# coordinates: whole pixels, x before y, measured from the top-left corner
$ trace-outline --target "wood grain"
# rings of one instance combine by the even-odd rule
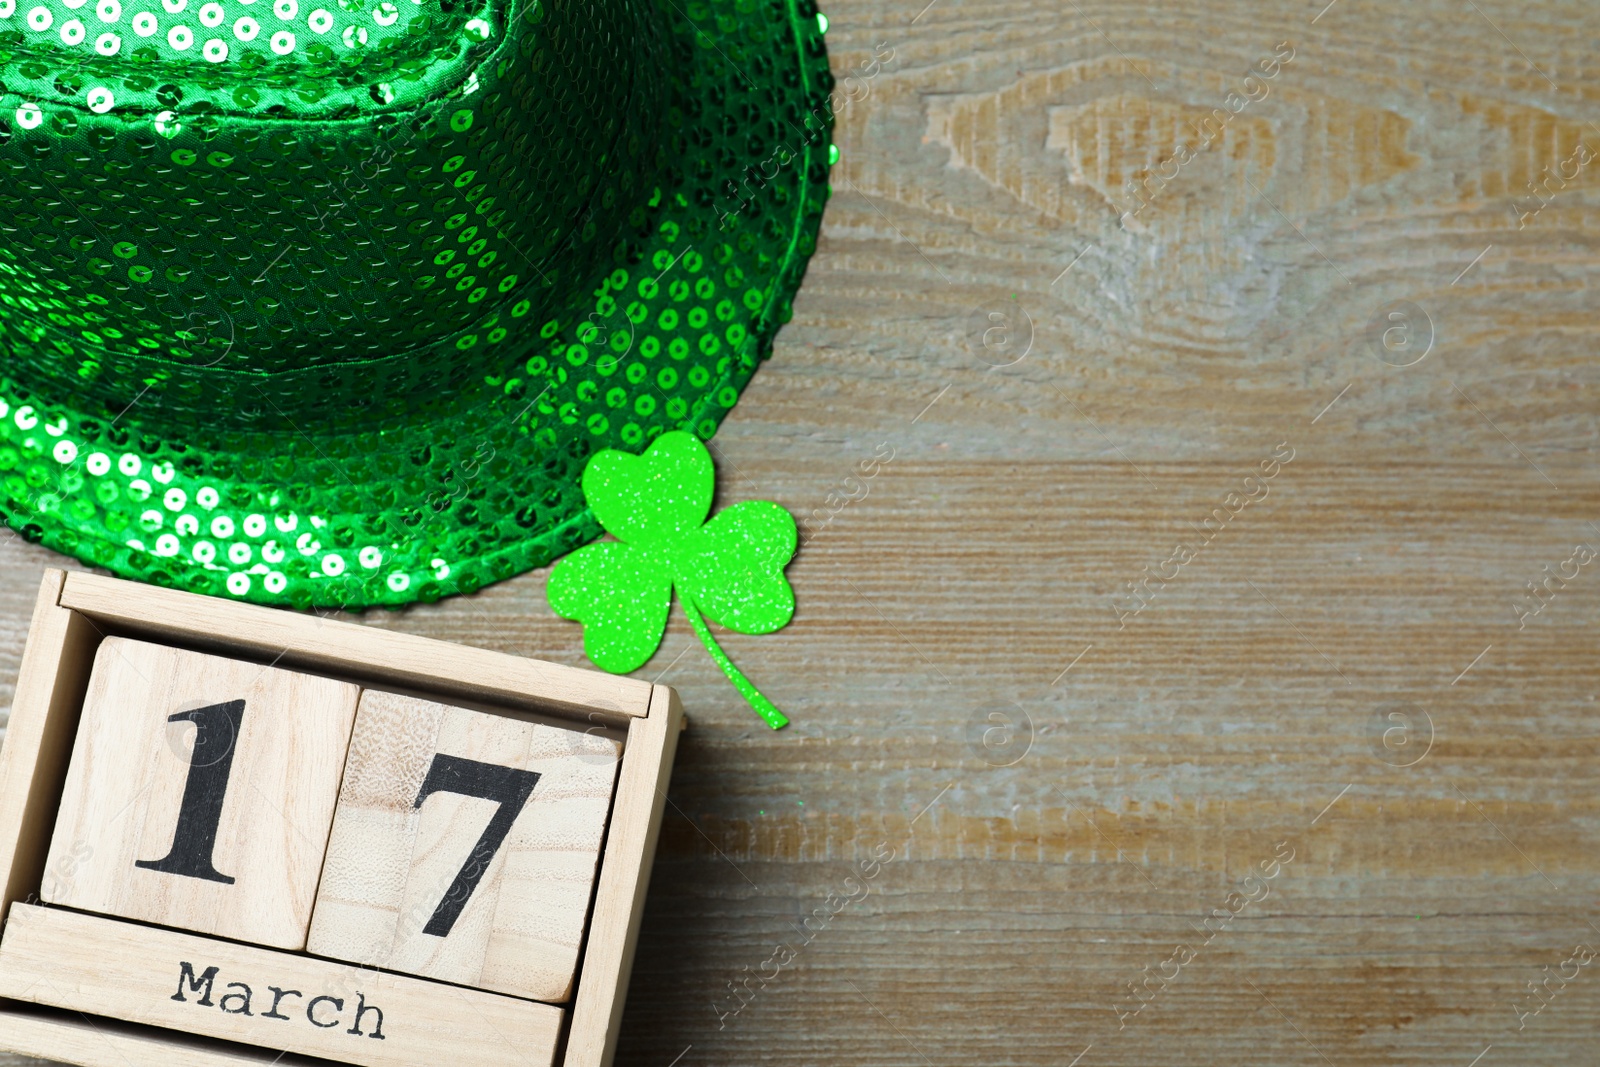
[[[568,1000],[583,938],[622,746],[607,738],[368,689],[362,693],[307,946],[310,953],[552,1003]],[[464,792],[473,782],[425,790],[442,756],[534,776],[523,804],[504,812],[511,800]],[[507,816],[514,820],[480,853],[488,828]],[[442,929],[433,929],[440,910],[460,900]],[[471,883],[460,880],[467,870],[477,874]]]
[[[612,1062],[622,1030],[627,989],[616,990],[621,976],[632,971],[667,798],[666,788],[685,720],[677,692],[669,686],[654,685],[649,717],[635,720],[628,729],[627,758],[620,773],[585,950],[583,982],[576,997],[563,1067],[605,1067]]]
[[[780,634],[718,640],[795,724],[774,735],[743,706],[676,613],[661,651],[637,676],[676,686],[693,723],[680,744],[617,1062],[630,1065],[997,1064],[1093,1067],[1182,1063],[1455,1064],[1589,1064],[1600,1020],[1600,983],[1588,966],[1519,1031],[1528,988],[1595,933],[1600,874],[1600,577],[1589,567],[1520,631],[1514,610],[1529,583],[1600,537],[1595,290],[1600,283],[1600,198],[1593,164],[1519,229],[1530,182],[1593,131],[1600,10],[1573,0],[1378,3],[1328,2],[945,0],[841,0],[825,5],[834,73],[865,88],[840,114],[833,195],[794,318],[716,438],[720,504],[768,498],[816,521],[790,573],[799,610]],[[579,629],[549,613],[538,573],[430,606],[363,617],[365,623],[576,665]],[[1185,167],[1130,227],[1115,196],[1203,112],[1285,39],[1297,54],[1211,150]],[[1297,458],[1123,630],[1110,605],[1284,440]],[[1123,1030],[1116,1010],[1285,840],[1296,856]],[[39,568],[58,557],[13,543],[0,559],[0,647],[13,671]],[[1435,345],[1414,367],[1381,363],[1366,331],[1382,309],[1404,299],[1427,314]],[[1410,743],[1433,743],[1412,767],[1382,740],[1396,706],[1411,706]],[[1010,310],[1006,349],[984,348],[988,309]],[[868,884],[857,866],[883,844],[896,854]],[[882,442],[895,457],[861,483]]]
[[[165,1067],[235,1067],[242,1064],[256,1064],[262,1067],[322,1067],[326,1061],[202,1037],[101,1018],[81,1016],[62,1018],[58,1011],[12,1001],[0,1009],[8,1044],[90,1067],[130,1067],[150,1062]],[[8,1066],[36,1062],[28,1058],[4,1054],[0,1061]]]
[[[80,706],[91,668],[97,636],[86,620],[59,607],[58,601],[64,573],[54,568],[44,571],[30,619],[19,679],[15,676],[5,742],[0,747],[0,871],[7,872],[1,885],[0,909],[33,893],[50,846],[51,833],[73,745],[72,730],[47,730],[46,722]]]
[[[360,690],[345,682],[113,636],[103,640],[95,656],[40,892],[49,903],[282,949],[304,949]],[[234,720],[169,722],[170,717],[226,704],[237,707]],[[196,769],[217,768],[211,803],[191,804],[198,796]]]
[[[609,676],[593,670],[577,671],[560,664],[514,658],[398,633],[397,640],[379,641],[348,623],[217,599],[197,602],[173,591],[149,585],[138,598],[129,597],[125,587],[87,573],[74,573],[65,582],[60,603],[111,627],[133,625],[156,632],[167,631],[192,643],[195,633],[212,629],[218,649],[234,655],[245,649],[285,665],[353,676],[369,673],[489,703],[523,708],[594,714],[625,724],[628,718],[646,714],[651,688],[632,679]],[[184,619],[182,629],[174,628],[173,619]]]
[[[545,1067],[551,1063],[563,1016],[559,1009],[526,1001],[93,916],[20,904],[12,907],[0,947],[0,996],[32,1003],[72,1007],[88,1016],[104,1016],[370,1067],[420,1067],[447,1062],[482,1067],[510,1062]],[[164,1054],[143,1049],[140,1058],[123,1064],[151,1067],[171,1062]],[[109,1062],[101,1049],[94,1062]]]

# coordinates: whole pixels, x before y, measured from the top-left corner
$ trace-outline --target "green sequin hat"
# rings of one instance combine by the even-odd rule
[[[815,0],[0,0],[0,510],[22,536],[124,576],[267,603],[353,607],[437,599],[540,566],[600,534],[578,485],[587,457],[606,447],[638,452],[667,429],[711,436],[787,320],[827,199],[832,87]]]

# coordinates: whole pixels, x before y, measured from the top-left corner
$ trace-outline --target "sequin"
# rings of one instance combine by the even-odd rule
[[[221,595],[299,606],[397,604],[468,591],[546,562],[597,535],[576,482],[587,456],[607,447],[638,451],[668,429],[709,437],[770,348],[811,252],[826,193],[831,81],[811,0],[571,0],[434,0],[248,4],[241,0],[0,0],[0,58],[9,122],[0,129],[0,511],[22,535],[120,574]]]

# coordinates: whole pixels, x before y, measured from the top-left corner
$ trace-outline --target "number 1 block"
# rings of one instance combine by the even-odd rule
[[[363,691],[307,948],[313,954],[548,1002],[561,1003],[570,996],[621,749],[605,737],[368,689]]]
[[[360,690],[349,683],[118,637],[108,637],[96,653],[41,889],[50,903],[283,949],[303,950]]]

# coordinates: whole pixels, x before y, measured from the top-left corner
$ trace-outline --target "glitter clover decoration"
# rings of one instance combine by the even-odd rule
[[[583,624],[585,653],[594,664],[611,673],[628,673],[652,657],[665,633],[673,591],[712,659],[773,730],[789,724],[784,715],[748,681],[717,644],[705,623],[706,618],[740,634],[767,634],[782,628],[793,616],[795,596],[783,572],[797,548],[796,523],[778,503],[746,500],[709,518],[715,486],[715,468],[707,447],[691,432],[673,431],[660,435],[641,455],[607,449],[590,457],[580,482],[590,512],[616,540],[593,543],[570,553],[553,568],[546,592],[555,614]]]

